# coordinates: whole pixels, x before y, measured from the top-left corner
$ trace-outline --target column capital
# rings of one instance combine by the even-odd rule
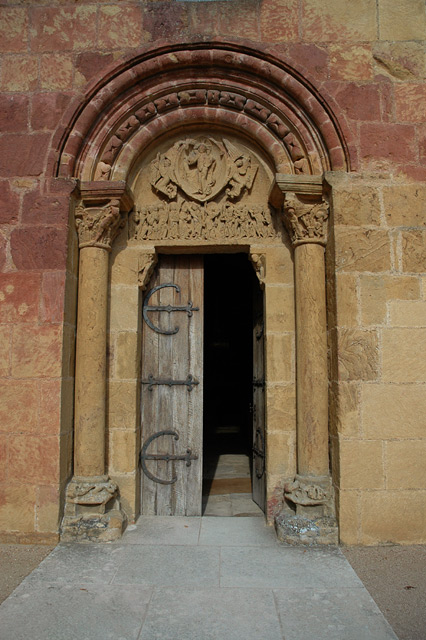
[[[125,182],[116,182],[95,181],[91,182],[82,182],[76,190],[75,196],[78,202],[74,213],[80,248],[89,247],[97,247],[110,251],[113,243],[120,230],[124,226],[127,214],[133,206],[133,196]]]
[[[314,201],[306,199],[294,193],[286,193],[283,206],[283,212],[284,222],[288,229],[293,247],[303,244],[311,243],[325,246],[327,242],[327,232],[329,212],[329,205],[323,199]]]

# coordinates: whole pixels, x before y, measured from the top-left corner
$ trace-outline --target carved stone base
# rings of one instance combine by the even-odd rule
[[[332,516],[324,516],[311,519],[310,518],[283,512],[275,518],[275,528],[278,539],[282,542],[294,545],[338,545],[338,528],[336,518]]]
[[[334,492],[330,476],[303,476],[297,475],[292,483],[287,483],[284,487],[284,504],[282,512],[275,519],[275,527],[278,539],[283,542],[294,544],[316,545],[321,544],[338,544],[338,527],[335,515]]]
[[[126,520],[125,515],[121,510],[117,485],[105,476],[97,476],[89,478],[74,477],[67,486],[64,515],[61,528],[61,540],[65,542],[74,541],[90,541],[109,542],[119,539],[122,534]]]

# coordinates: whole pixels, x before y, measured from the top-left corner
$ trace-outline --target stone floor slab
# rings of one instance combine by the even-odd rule
[[[123,549],[122,545],[113,545],[94,543],[89,544],[77,543],[59,544],[52,552],[27,579],[34,582],[41,581],[60,583],[66,584],[75,582],[90,583],[94,582],[106,584],[110,583],[116,572]]]
[[[312,589],[291,589],[275,590],[274,594],[284,634],[285,640],[305,640],[312,637],[319,640],[398,640],[396,636],[365,588],[357,589],[334,589],[320,590]]]
[[[0,606],[0,640],[137,640],[147,611],[147,607],[153,590],[134,585],[117,588],[112,586],[96,583],[61,584],[43,583],[34,583],[30,585],[26,581]]]
[[[158,589],[154,593],[146,619],[139,640],[283,640],[272,592],[254,589],[250,590],[226,589],[187,589],[178,593],[173,589]]]
[[[197,545],[199,536],[201,519],[200,517],[181,517],[159,516],[141,516],[136,525],[130,525],[126,530],[125,534],[118,544],[167,545]]]
[[[265,523],[264,519],[248,517],[230,518],[210,518],[206,517],[202,519],[199,542],[200,545],[231,546],[257,545],[262,546],[266,545],[279,547],[273,527],[269,526]]]
[[[256,586],[266,588],[278,588],[282,587],[299,588],[313,587],[321,589],[332,588],[362,588],[362,583],[338,549],[304,549],[278,545],[260,547],[250,546],[221,548],[221,586],[239,588]]]
[[[204,548],[196,546],[187,547],[183,546],[151,545],[142,545],[138,547],[129,544],[125,549],[121,559],[119,568],[113,580],[113,584],[141,584],[147,586],[179,586],[183,588],[189,586],[219,586],[220,549],[216,548]]]

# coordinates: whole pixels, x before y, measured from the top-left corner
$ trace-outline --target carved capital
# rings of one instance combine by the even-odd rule
[[[75,212],[75,220],[79,241],[79,248],[90,247],[97,247],[111,250],[112,244],[118,234],[120,229],[125,225],[125,217],[121,215],[119,200],[114,199],[101,206],[85,206],[82,202],[77,206]]]
[[[304,202],[294,193],[286,193],[283,206],[284,218],[284,222],[287,226],[293,246],[297,246],[306,243],[315,243],[325,246],[327,239],[327,225],[329,213],[329,209],[328,204],[324,201],[318,202]]]
[[[131,194],[124,183],[105,183],[93,182],[91,183],[82,183],[79,190],[79,200],[75,210],[75,222],[79,240],[79,247],[98,247],[110,251],[113,243],[120,230],[125,224],[127,215],[133,204],[133,199]]]
[[[288,483],[284,486],[284,493],[285,499],[297,505],[310,506],[322,505],[328,503],[332,498],[332,489],[330,477],[318,478],[314,477],[310,478],[308,477],[296,476],[295,481]]]

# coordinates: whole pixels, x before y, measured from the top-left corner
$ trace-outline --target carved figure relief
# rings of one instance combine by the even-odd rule
[[[140,240],[202,240],[250,239],[275,237],[277,233],[269,205],[252,202],[253,198],[244,198],[251,193],[260,166],[253,154],[228,140],[202,136],[177,141],[166,152],[158,153],[147,169],[148,179],[153,191],[158,197],[155,203],[137,206],[131,218],[130,237]]]
[[[235,239],[276,237],[277,232],[274,226],[269,207],[255,204],[251,205],[237,205],[227,202],[223,204],[213,202],[202,204],[183,200],[179,202],[163,202],[159,204],[146,206],[136,210],[133,215],[131,234],[133,238],[140,240],[152,240],[201,239],[210,240],[231,238]]]
[[[327,234],[328,206],[325,202],[315,203],[304,203],[298,198],[296,194],[290,193],[286,195],[284,203],[284,220],[290,233],[291,239],[293,244],[298,244],[304,242],[317,242],[325,245],[327,239]]]
[[[110,249],[115,238],[125,222],[120,213],[120,200],[114,199],[102,206],[87,207],[80,203],[75,211],[75,220],[79,241],[80,248],[87,246],[99,246],[108,249]]]
[[[243,154],[228,140],[217,141],[212,138],[203,137],[194,139],[190,138],[176,143],[165,153],[159,154],[151,164],[151,183],[155,190],[165,195],[171,200],[176,198],[179,189],[187,196],[199,202],[206,202],[214,198],[227,186],[226,193],[231,199],[238,198],[244,189],[251,189],[258,168],[248,154]]]

